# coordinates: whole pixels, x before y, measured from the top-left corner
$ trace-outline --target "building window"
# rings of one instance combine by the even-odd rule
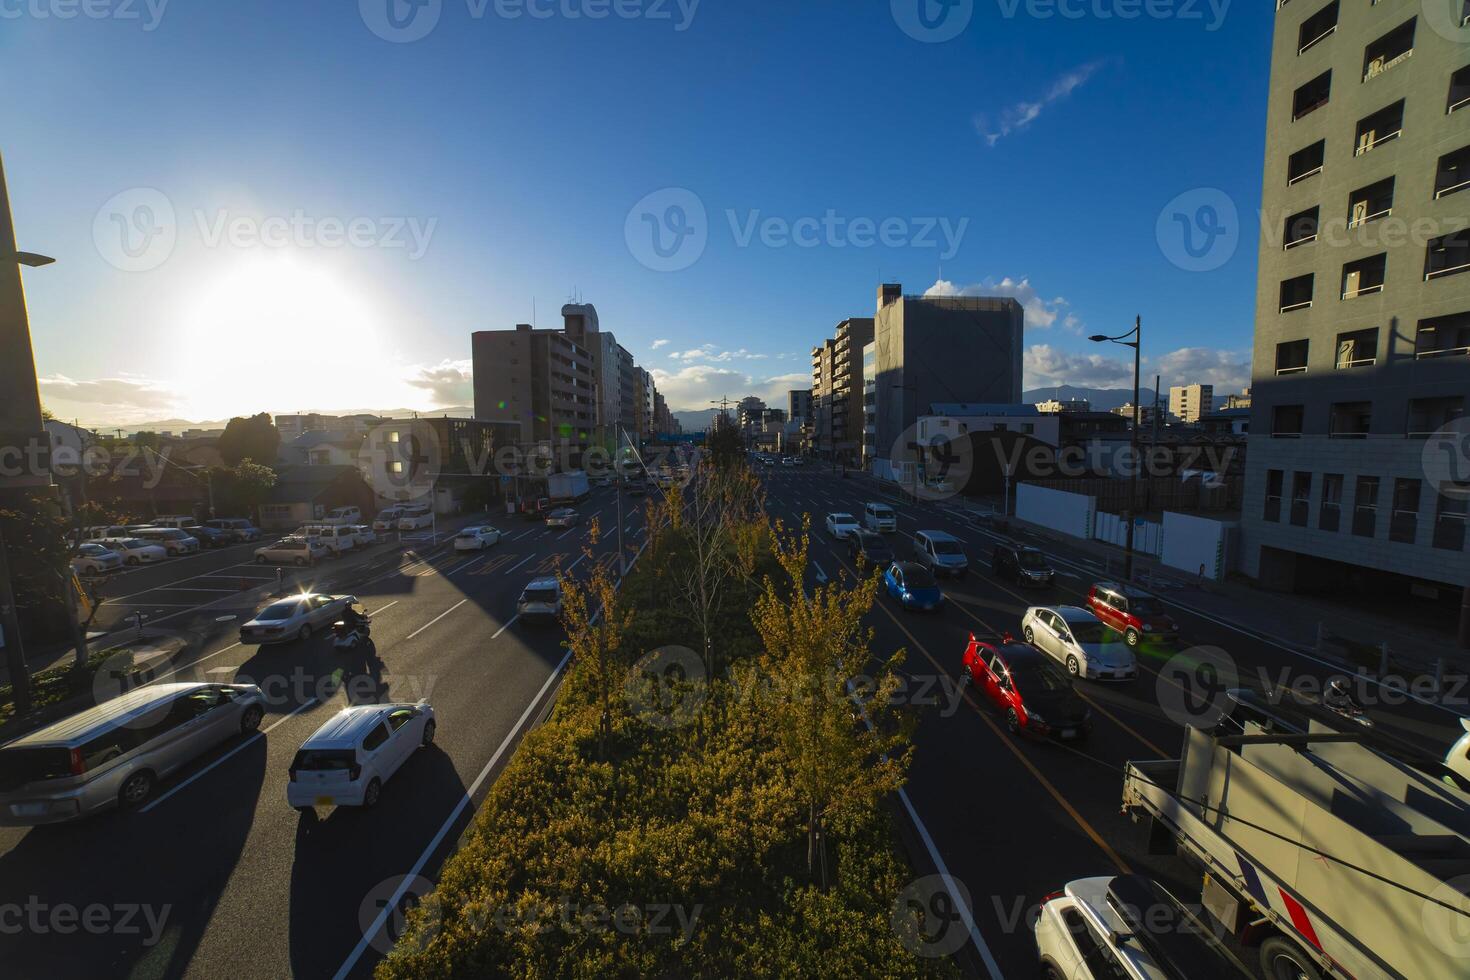
[[[1386,252],[1343,265],[1342,288],[1341,298],[1345,300],[1383,291],[1386,274]]]
[[[1376,362],[1376,354],[1378,339],[1378,328],[1371,328],[1362,330],[1338,334],[1337,339],[1335,368],[1344,369],[1371,366]]]
[[[1272,437],[1299,437],[1303,430],[1304,406],[1298,405],[1279,405],[1274,407],[1273,416]]]
[[[1395,177],[1388,177],[1350,193],[1348,219],[1350,229],[1387,216],[1392,213],[1395,185]]]
[[[1319,511],[1319,526],[1320,530],[1336,532],[1339,528],[1343,482],[1343,476],[1339,474],[1324,474]]]
[[[1463,229],[1430,241],[1426,250],[1425,271],[1424,277],[1426,281],[1470,271],[1470,230]]]
[[[1308,472],[1297,472],[1293,474],[1292,495],[1290,514],[1290,524],[1297,526],[1306,527],[1308,523],[1312,478],[1312,474]]]
[[[1470,498],[1470,484],[1451,484],[1449,494],[1441,493],[1437,495],[1438,502],[1432,546],[1437,549],[1457,551],[1463,551],[1464,547],[1467,509],[1467,498]]]
[[[1470,188],[1470,145],[1440,157],[1437,165],[1434,197],[1438,199],[1463,190]]]
[[[1332,404],[1329,419],[1329,438],[1366,438],[1371,428],[1371,402],[1344,402]]]
[[[1298,55],[1302,54],[1334,33],[1337,28],[1339,5],[1338,0],[1334,0],[1305,20],[1299,29],[1298,46]]]
[[[1395,482],[1389,536],[1391,541],[1403,543],[1413,543],[1416,537],[1421,491],[1421,483],[1420,479],[1398,478]]]
[[[1412,18],[1365,47],[1363,81],[1371,80],[1401,64],[1411,56],[1413,51],[1416,22],[1416,18]]]
[[[1294,341],[1279,343],[1277,347],[1275,374],[1280,375],[1306,372],[1309,347],[1309,340],[1303,339]]]
[[[1466,66],[1455,72],[1451,77],[1447,113],[1452,113],[1460,109],[1470,106],[1470,66]],[[1465,19],[1470,20],[1470,12]]]
[[[1321,172],[1325,161],[1325,140],[1321,140],[1292,154],[1288,160],[1288,185],[1297,183]]]
[[[1418,321],[1415,341],[1415,357],[1421,358],[1470,354],[1470,311]]]
[[[1284,250],[1315,241],[1318,236],[1320,207],[1314,207],[1287,217],[1284,227]]]
[[[1352,533],[1356,536],[1375,537],[1378,505],[1379,478],[1361,475],[1356,482]]]
[[[1313,302],[1314,274],[1310,273],[1282,281],[1280,285],[1280,312],[1285,313],[1310,308]]]
[[[1263,517],[1266,521],[1279,522],[1280,518],[1282,497],[1284,482],[1284,470],[1267,470],[1267,484]]]
[[[1298,119],[1327,104],[1330,98],[1331,70],[1328,70],[1312,80],[1299,87],[1293,96],[1293,120]]]
[[[1410,400],[1406,435],[1410,437],[1424,438],[1439,431],[1463,416],[1464,396],[1441,396]]]
[[[1396,139],[1402,135],[1404,100],[1400,100],[1360,120],[1357,124],[1354,155],[1361,156],[1381,145]]]

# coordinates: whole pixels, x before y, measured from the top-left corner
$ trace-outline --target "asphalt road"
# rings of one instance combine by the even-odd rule
[[[446,547],[402,558],[383,547],[381,559],[328,562],[291,578],[299,588],[328,583],[332,592],[357,594],[373,617],[373,646],[350,654],[333,651],[328,635],[271,647],[240,646],[235,639],[240,618],[262,605],[247,593],[197,593],[205,609],[156,602],[158,626],[198,637],[191,665],[164,679],[251,680],[265,688],[271,707],[258,737],[232,740],[163,783],[152,801],[135,813],[113,812],[75,825],[0,829],[0,973],[7,977],[361,977],[391,944],[397,919],[383,908],[409,876],[408,893],[423,893],[535,713],[544,706],[564,656],[559,627],[517,621],[514,601],[529,580],[560,565],[584,573],[587,524],[564,531],[502,517],[505,540],[485,552],[458,554]],[[321,820],[300,817],[285,801],[288,766],[298,746],[347,702],[415,700],[429,697],[439,718],[436,744],[405,762],[373,811],[335,810]],[[253,570],[244,546],[129,574],[140,602]],[[599,489],[580,509],[585,518],[599,516],[604,534],[591,560],[610,560],[616,553],[612,491]],[[633,553],[643,543],[641,502],[627,508],[625,547]]]

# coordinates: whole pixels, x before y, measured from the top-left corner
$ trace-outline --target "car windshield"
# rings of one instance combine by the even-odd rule
[[[909,589],[934,587],[935,582],[933,576],[927,569],[921,566],[907,566],[904,571],[904,580]]]
[[[1041,570],[1046,568],[1046,562],[1041,553],[1033,551],[1023,551],[1019,553],[1019,563],[1022,568],[1033,570]]]
[[[121,542],[122,547],[130,549],[135,549],[147,547],[147,542],[137,538],[133,539],[127,539]]]
[[[886,507],[872,507],[872,512],[875,517],[882,518],[889,518],[893,516],[893,511]]]
[[[355,765],[355,754],[349,750],[301,749],[296,755],[293,767],[299,771],[332,771],[348,769]]]
[[[90,544],[81,546],[80,553],[86,555],[102,555],[106,553],[106,549],[99,545]]]
[[[855,522],[851,515],[843,513],[831,514],[829,519],[834,523],[839,524],[851,524]]]
[[[1101,644],[1117,642],[1121,639],[1119,634],[1101,622],[1091,621],[1075,621],[1066,623],[1076,641],[1085,644]]]
[[[941,555],[960,555],[963,553],[957,541],[940,539],[932,541],[934,553]]]
[[[11,748],[0,751],[0,792],[12,791],[27,783],[64,777],[72,774],[70,755],[66,748],[41,747],[37,748]]]
[[[557,597],[556,591],[552,589],[538,589],[526,589],[523,596],[525,602],[548,603],[555,602]]]
[[[1072,687],[1070,678],[1064,671],[1048,662],[1039,660],[1010,665],[1010,672],[1023,693],[1030,691],[1059,692],[1068,690]]]
[[[1163,616],[1164,612],[1162,605],[1155,599],[1150,597],[1129,598],[1130,611],[1139,616]]]
[[[255,618],[261,621],[274,621],[287,619],[294,615],[298,607],[297,601],[275,603],[260,611]]]

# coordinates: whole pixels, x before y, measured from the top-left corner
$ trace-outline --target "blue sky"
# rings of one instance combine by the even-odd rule
[[[58,414],[88,422],[218,418],[246,412],[468,404],[469,332],[531,320],[548,327],[574,290],[655,376],[676,410],[702,407],[712,398],[779,391],[807,377],[810,349],[844,316],[872,315],[877,284],[1015,294],[1027,305],[1027,384],[1125,385],[1124,350],[1088,344],[1086,333],[1123,331],[1144,315],[1148,374],[1236,387],[1248,380],[1271,10],[1197,0],[951,1],[735,3],[721,0],[458,0],[223,3],[197,0],[95,0],[88,16],[65,0],[9,0],[0,7],[0,132],[21,247],[59,258],[25,278],[43,397]],[[932,43],[915,15],[921,2],[931,24],[954,38]],[[409,33],[428,33],[408,42],[384,19],[391,3]],[[669,257],[650,248],[656,226]]]

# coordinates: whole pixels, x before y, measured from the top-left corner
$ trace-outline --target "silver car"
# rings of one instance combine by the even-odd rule
[[[239,635],[241,644],[265,644],[308,639],[315,630],[329,628],[348,606],[356,604],[358,600],[353,596],[333,596],[311,593],[306,593],[275,602],[261,610],[250,620],[241,626]]]
[[[1091,611],[1074,606],[1031,607],[1022,618],[1023,635],[1026,641],[1062,663],[1072,677],[1127,680],[1137,676],[1137,664],[1133,653],[1121,635],[1097,618]]]
[[[260,687],[248,684],[191,683],[152,684],[136,689],[0,747],[0,825],[27,826],[76,820],[118,805],[134,809],[148,800],[159,780],[232,736],[257,732],[266,707]]]
[[[545,526],[549,528],[569,528],[579,523],[580,519],[578,512],[571,508],[560,508],[550,512],[545,519]]]
[[[555,577],[547,576],[535,579],[528,584],[519,598],[517,605],[517,614],[528,619],[535,618],[555,619],[561,614],[563,604],[560,583]]]
[[[88,542],[80,545],[70,562],[72,570],[79,574],[99,575],[120,569],[123,564],[122,556],[97,543]]]

